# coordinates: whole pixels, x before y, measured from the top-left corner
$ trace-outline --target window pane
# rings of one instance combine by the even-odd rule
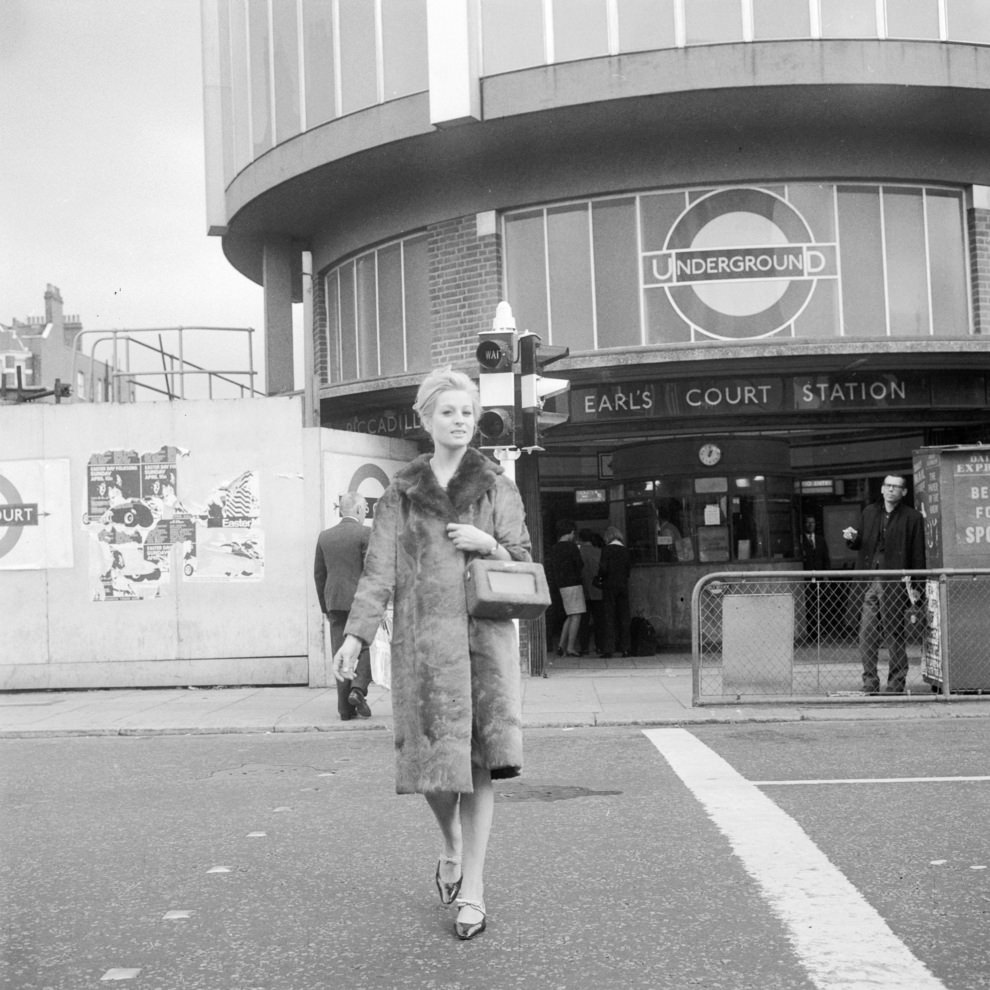
[[[405,276],[405,319],[407,371],[425,371],[432,367],[430,346],[431,332],[428,260],[427,255],[428,236],[407,239],[403,244]]]
[[[674,47],[676,42],[673,7],[674,0],[617,0],[620,51],[627,52]]]
[[[356,294],[357,314],[357,329],[359,356],[358,367],[358,377],[364,378],[376,377],[379,373],[378,361],[377,316],[377,283],[375,261],[375,254],[371,253],[357,259],[356,267],[357,289]]]
[[[382,4],[384,76],[384,98],[388,100],[426,90],[428,85],[426,0],[389,0]]]
[[[377,66],[375,20],[375,5],[367,0],[339,0],[342,114],[347,114],[377,104]]]
[[[230,184],[236,171],[234,145],[233,89],[233,72],[231,56],[231,27],[229,5],[220,3],[218,10],[218,57],[221,86],[222,156],[224,185]]]
[[[855,189],[847,187],[839,189],[838,200],[840,267],[842,282],[844,336],[884,336],[886,332],[883,290],[882,249],[881,245],[879,197],[877,189]]]
[[[271,94],[269,74],[269,38],[266,0],[249,0],[248,14],[250,39],[251,106],[252,144],[252,158],[258,157],[273,146],[273,136],[271,124]]]
[[[822,32],[824,38],[878,38],[875,0],[820,0]]]
[[[928,191],[926,195],[926,209],[928,230],[933,318],[933,327],[936,334],[959,336],[968,334],[970,326],[968,302],[966,245],[961,199],[957,193]]]
[[[794,336],[805,339],[810,338],[833,338],[839,336],[838,301],[838,285],[836,279],[819,279],[811,296],[804,308],[794,321]]]
[[[947,34],[949,40],[986,44],[990,44],[990,4],[985,0],[946,0]]]
[[[356,323],[354,289],[354,264],[350,263],[341,267],[339,275],[341,341],[341,380],[347,381],[358,377],[357,366]]]
[[[544,232],[542,210],[507,217],[505,226],[507,299],[512,306],[518,327],[524,327],[538,333],[549,343]]]
[[[891,336],[928,335],[929,329],[927,277],[925,259],[924,221],[921,190],[883,189],[883,206],[887,260],[887,292]]]
[[[326,279],[327,335],[327,381],[331,383],[342,381],[340,353],[341,336],[342,330],[340,318],[340,300],[338,276],[338,272],[331,272]]]
[[[692,45],[738,41],[742,40],[742,25],[741,0],[691,0],[690,4],[685,4],[686,40],[688,45]]]
[[[644,299],[646,326],[646,344],[665,344],[690,342],[693,338],[691,327],[671,304],[667,292],[658,287],[645,290]]]
[[[639,306],[639,289],[635,199],[604,200],[593,205],[594,252],[596,307],[599,348],[639,345],[642,341]]]
[[[275,101],[276,144],[300,132],[299,64],[296,6],[276,3],[272,9],[274,37]]]
[[[405,348],[403,318],[403,292],[401,262],[401,244],[397,243],[381,249],[378,253],[378,282],[379,334],[381,346],[381,375],[392,375],[403,373],[405,366]]]
[[[247,18],[245,8],[239,3],[231,6],[230,31],[230,40],[234,166],[237,172],[250,162],[252,155],[250,135],[250,80],[247,61]]]
[[[810,38],[810,16],[808,3],[802,0],[753,0],[754,34],[755,40],[768,40],[802,38]]]
[[[332,119],[334,115],[335,90],[333,64],[332,14],[330,0],[309,0],[303,6],[303,30],[306,95],[306,127],[311,128]]]
[[[553,0],[553,44],[554,60],[558,62],[608,55],[607,21],[605,0]]]
[[[892,38],[926,39],[937,40],[939,35],[938,0],[886,0],[887,35]]]
[[[533,0],[482,0],[483,75],[491,75],[544,64],[544,32],[542,4]]]
[[[587,204],[549,209],[547,216],[550,300],[550,338],[547,343],[567,345],[575,350],[589,350],[593,348],[592,286],[588,211]]]

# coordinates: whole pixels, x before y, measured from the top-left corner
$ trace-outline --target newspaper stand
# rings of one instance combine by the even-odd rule
[[[922,448],[914,453],[915,504],[925,517],[926,557],[928,569],[990,569],[990,445],[966,445]],[[956,692],[990,690],[990,575],[960,575],[958,581],[950,573],[928,579],[926,591],[926,623],[922,653],[922,677],[937,690]]]

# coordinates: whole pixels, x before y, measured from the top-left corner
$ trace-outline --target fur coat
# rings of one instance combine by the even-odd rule
[[[515,629],[511,621],[468,617],[463,576],[469,555],[456,549],[445,531],[449,522],[469,523],[494,536],[515,560],[530,560],[530,541],[520,494],[500,466],[470,447],[445,491],[430,468],[430,455],[422,455],[398,472],[375,508],[373,527],[364,571],[352,605],[346,631],[369,643],[373,638],[391,595],[394,613],[391,649],[392,700],[396,756],[396,787],[397,793],[472,792],[472,764],[491,770],[493,778],[518,776],[522,765],[521,678]]]

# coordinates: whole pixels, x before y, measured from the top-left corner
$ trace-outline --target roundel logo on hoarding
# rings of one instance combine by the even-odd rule
[[[770,336],[790,324],[808,304],[818,280],[838,277],[836,244],[816,242],[809,226],[797,209],[777,194],[757,188],[733,188],[713,192],[692,202],[671,225],[662,251],[644,253],[643,262],[644,288],[665,291],[673,307],[693,328],[715,339],[740,339]]]
[[[4,476],[0,474],[0,510],[0,558],[14,549],[22,535],[24,526],[38,524],[38,504],[24,504],[20,493],[11,481]]]

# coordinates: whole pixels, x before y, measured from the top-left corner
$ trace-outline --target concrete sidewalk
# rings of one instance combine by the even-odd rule
[[[0,693],[0,738],[114,735],[196,734],[391,730],[391,693],[373,684],[368,698],[373,714],[370,719],[341,722],[336,715],[336,693],[334,688],[268,687],[125,689]],[[547,678],[523,678],[523,717],[526,728],[594,726],[928,718],[990,717],[990,697],[965,697],[946,702],[932,696],[848,699],[838,702],[692,706],[691,669],[680,660],[669,663],[657,658],[608,665],[549,668]]]

